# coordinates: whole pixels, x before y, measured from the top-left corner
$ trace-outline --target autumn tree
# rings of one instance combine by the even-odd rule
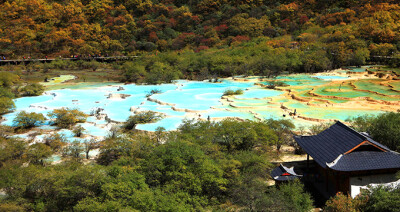
[[[69,128],[76,124],[77,123],[81,123],[85,121],[87,116],[86,114],[76,109],[64,108],[64,107],[60,109],[56,109],[49,113],[48,115],[52,120],[55,125],[61,128]]]

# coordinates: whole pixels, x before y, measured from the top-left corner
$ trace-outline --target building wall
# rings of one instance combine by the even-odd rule
[[[349,192],[352,197],[353,198],[358,195],[361,191],[363,189],[367,189],[368,184],[369,185],[374,186],[383,185],[387,186],[396,185],[394,184],[400,185],[400,180],[396,181],[396,176],[394,172],[393,174],[389,174],[371,175],[367,175],[354,177],[350,177],[349,181],[350,185]]]

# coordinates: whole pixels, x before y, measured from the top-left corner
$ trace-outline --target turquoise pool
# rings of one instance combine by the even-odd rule
[[[175,130],[185,118],[200,118],[205,119],[209,117],[216,120],[226,117],[235,117],[254,120],[258,118],[266,119],[271,118],[276,119],[287,118],[286,112],[280,108],[281,104],[292,110],[297,108],[297,112],[307,117],[325,119],[338,119],[343,120],[356,114],[379,114],[379,110],[363,110],[358,112],[344,109],[324,109],[311,107],[306,104],[290,98],[282,91],[262,88],[254,85],[254,82],[245,82],[230,80],[224,80],[218,83],[211,83],[207,81],[196,81],[178,80],[169,84],[153,85],[115,84],[97,87],[86,87],[82,89],[63,89],[47,91],[42,96],[34,97],[26,97],[15,99],[16,111],[2,116],[6,119],[1,124],[12,126],[13,120],[18,112],[23,111],[41,113],[45,115],[57,108],[66,107],[79,109],[89,115],[94,111],[100,109],[102,117],[107,116],[112,122],[123,122],[136,111],[154,111],[164,114],[165,118],[155,123],[137,125],[137,129],[151,131],[155,131],[159,126],[169,130]],[[313,88],[315,93],[322,95],[326,94],[333,95],[343,95],[344,90],[340,93],[329,90],[330,80],[348,78],[343,76],[337,76],[300,74],[296,75],[280,76],[275,79],[290,85],[284,89],[290,89],[301,97],[315,98],[306,93]],[[79,125],[85,128],[86,134],[99,137],[107,136],[111,124],[103,118],[99,119],[93,116],[89,116],[87,122]],[[221,100],[222,94],[228,89],[242,89],[245,93]],[[59,133],[64,134],[69,141],[78,140],[83,143],[83,139],[74,137],[70,130],[63,130]],[[48,121],[38,128],[44,130],[52,130],[57,129]],[[156,88],[161,93],[153,94],[148,99],[148,94]],[[380,91],[387,88],[377,85],[373,88]],[[329,99],[330,102],[339,101],[344,102],[344,100]],[[368,96],[374,97],[375,94],[364,92]],[[392,98],[379,96],[379,99]],[[334,84],[332,88],[338,87]]]

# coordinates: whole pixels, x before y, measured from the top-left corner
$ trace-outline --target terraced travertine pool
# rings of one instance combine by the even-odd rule
[[[111,126],[125,121],[128,117],[136,112],[149,110],[165,114],[165,118],[155,123],[137,125],[137,129],[151,131],[155,131],[159,126],[167,130],[174,130],[181,124],[183,119],[209,119],[217,121],[226,117],[234,117],[242,119],[262,120],[270,118],[275,119],[290,119],[298,126],[308,126],[323,121],[339,120],[344,121],[349,118],[367,114],[377,114],[387,111],[397,111],[400,107],[400,81],[391,79],[381,79],[371,75],[353,77],[341,71],[324,74],[309,75],[304,74],[280,76],[275,79],[266,79],[257,77],[226,79],[219,83],[212,83],[204,81],[194,81],[178,80],[171,84],[147,85],[100,84],[96,86],[92,84],[84,84],[70,85],[69,88],[46,91],[42,96],[19,98],[15,100],[16,110],[3,116],[7,119],[1,123],[5,125],[13,125],[12,121],[19,111],[37,112],[45,115],[54,109],[63,107],[76,108],[88,114],[100,108],[103,115],[109,117],[110,123],[103,118],[99,119],[90,115],[86,123],[80,125],[86,129],[86,134],[98,138],[106,136]],[[242,89],[245,93],[236,96],[222,97],[223,92],[228,89]],[[287,85],[270,90],[262,86],[272,80],[282,82]],[[78,140],[82,141],[85,139],[78,139],[68,130],[58,131],[66,136],[69,141]],[[39,129],[50,131],[56,130],[47,122]],[[150,91],[156,89],[161,92],[147,97]],[[60,81],[72,79],[71,77],[60,77]],[[289,115],[296,110],[296,116]],[[357,69],[354,71],[363,72],[361,69]],[[64,88],[66,84],[60,83]]]

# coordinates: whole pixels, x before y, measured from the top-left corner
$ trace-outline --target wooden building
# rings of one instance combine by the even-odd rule
[[[322,187],[329,196],[333,196],[338,192],[349,194],[353,197],[360,193],[360,189],[364,188],[368,185],[373,184],[385,184],[396,183],[395,173],[400,170],[400,154],[391,150],[387,147],[375,141],[365,133],[360,133],[340,122],[338,122],[317,135],[311,136],[295,136],[294,138],[299,145],[304,149],[307,154],[307,163],[311,163],[309,156],[313,158],[316,164],[314,169],[309,171],[308,175],[318,176],[311,179],[321,182]]]

